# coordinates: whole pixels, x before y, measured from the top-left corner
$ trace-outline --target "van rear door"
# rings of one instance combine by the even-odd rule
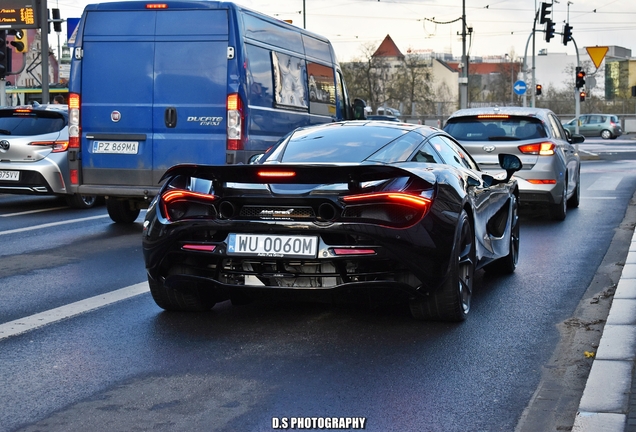
[[[158,180],[166,169],[177,163],[225,163],[225,125],[227,85],[228,9],[207,9],[119,10],[109,9],[109,4],[102,4],[98,10],[87,10],[83,35],[81,85],[82,171],[84,184],[139,187],[157,187]]]

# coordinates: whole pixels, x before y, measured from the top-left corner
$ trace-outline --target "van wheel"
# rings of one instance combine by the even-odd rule
[[[136,208],[131,200],[124,200],[109,198],[105,200],[108,213],[112,221],[116,223],[122,223],[129,224],[134,222],[140,214],[140,209]]]
[[[97,200],[97,196],[93,195],[86,195],[74,194],[66,197],[67,204],[72,208],[83,209],[87,209],[92,208],[95,204]]]

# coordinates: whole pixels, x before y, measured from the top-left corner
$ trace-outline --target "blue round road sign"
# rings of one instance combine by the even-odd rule
[[[527,88],[527,86],[525,82],[521,80],[519,80],[514,83],[513,88],[514,92],[518,95],[522,95],[526,92]]]

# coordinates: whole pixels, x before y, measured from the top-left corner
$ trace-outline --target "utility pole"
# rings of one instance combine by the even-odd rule
[[[459,81],[460,87],[460,108],[463,109],[468,107],[468,60],[466,54],[466,25],[465,4],[465,0],[462,0],[462,20],[461,18],[462,26],[462,63],[461,76]]]

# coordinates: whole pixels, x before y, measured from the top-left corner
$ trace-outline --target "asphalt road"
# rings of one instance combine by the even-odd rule
[[[562,337],[562,327],[571,320],[584,298],[612,287],[592,284],[617,231],[634,229],[621,225],[636,187],[636,161],[612,159],[583,162],[581,206],[569,212],[566,222],[551,222],[542,211],[526,210],[522,213],[520,266],[512,276],[491,278],[478,271],[475,297],[469,320],[460,324],[414,322],[405,307],[336,306],[306,303],[260,302],[238,307],[223,302],[208,313],[167,313],[158,308],[145,290],[100,307],[81,304],[65,310],[52,323],[40,325],[51,310],[94,298],[103,299],[112,292],[145,282],[140,243],[141,219],[129,227],[112,224],[103,207],[82,211],[68,209],[55,199],[0,195],[0,398],[0,431],[113,431],[118,430],[211,431],[271,431],[273,418],[312,417],[365,417],[368,431],[514,431],[540,388]],[[17,335],[2,337],[2,326],[18,319],[36,328]],[[602,318],[608,299],[603,299],[588,313]],[[568,427],[568,413],[554,417],[554,427]],[[574,368],[585,369],[592,361],[576,354]],[[589,328],[597,333],[603,322]]]

